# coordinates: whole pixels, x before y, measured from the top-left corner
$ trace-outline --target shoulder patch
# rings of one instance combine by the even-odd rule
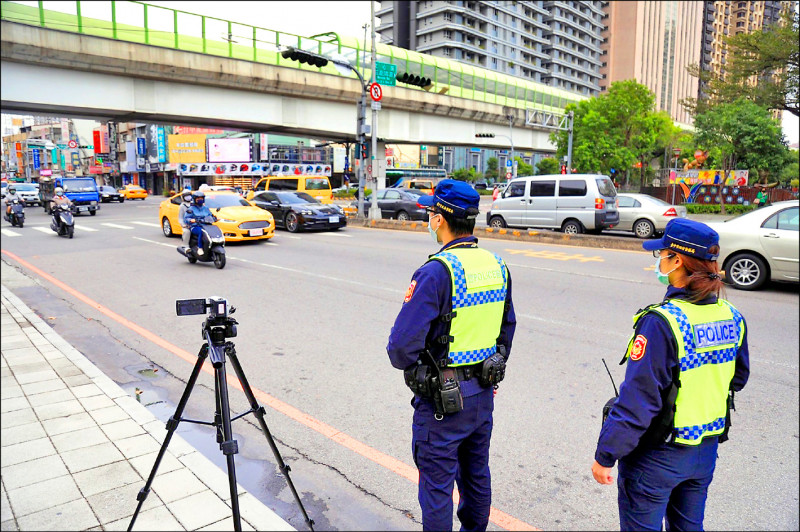
[[[631,361],[636,361],[640,360],[644,356],[646,349],[647,341],[648,341],[646,337],[640,334],[635,338],[631,351],[630,356]]]
[[[415,290],[417,284],[417,280],[412,280],[408,288],[407,289],[404,299],[404,303],[407,303],[412,297]]]

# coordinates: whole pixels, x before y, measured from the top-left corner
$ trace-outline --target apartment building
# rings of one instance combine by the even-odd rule
[[[604,1],[496,1],[448,0],[392,1],[382,0],[376,14],[380,21],[376,29],[383,42],[422,53],[448,58],[590,96],[599,92]]]

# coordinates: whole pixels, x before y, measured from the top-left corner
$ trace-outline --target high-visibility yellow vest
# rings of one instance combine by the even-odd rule
[[[659,306],[653,306],[634,316],[634,322],[648,312],[656,312],[666,320],[676,341],[679,365],[679,386],[675,404],[673,442],[687,445],[698,445],[706,437],[718,435],[724,431],[727,411],[727,401],[730,384],[734,375],[736,355],[744,337],[745,328],[742,316],[727,300],[720,299],[714,304],[700,305],[678,299],[672,299]],[[630,357],[635,331],[625,356]]]
[[[452,286],[452,311],[449,338],[447,366],[462,366],[481,362],[496,352],[496,343],[502,323],[508,283],[506,266],[501,258],[490,251],[475,247],[453,247],[432,256],[430,260],[438,260],[446,266],[450,274]]]

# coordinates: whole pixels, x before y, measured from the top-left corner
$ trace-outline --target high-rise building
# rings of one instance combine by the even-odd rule
[[[603,49],[603,61],[600,72],[603,77],[600,85],[605,91],[613,81],[633,79],[647,86],[655,95],[657,109],[666,111],[677,123],[690,124],[692,119],[679,103],[683,98],[696,97],[698,90],[698,80],[687,72],[686,67],[697,62],[701,52],[704,2],[700,1],[612,1],[606,3]]]
[[[395,1],[382,0],[376,14],[380,20],[377,30],[383,42],[418,52],[475,64],[482,67],[590,96],[599,92],[602,19],[604,1],[493,1],[451,0]]]

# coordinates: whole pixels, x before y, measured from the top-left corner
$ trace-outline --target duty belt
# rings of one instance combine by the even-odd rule
[[[453,368],[457,375],[459,381],[467,381],[473,378],[477,378],[479,376],[481,369],[481,364],[480,363],[467,366],[458,366]]]

